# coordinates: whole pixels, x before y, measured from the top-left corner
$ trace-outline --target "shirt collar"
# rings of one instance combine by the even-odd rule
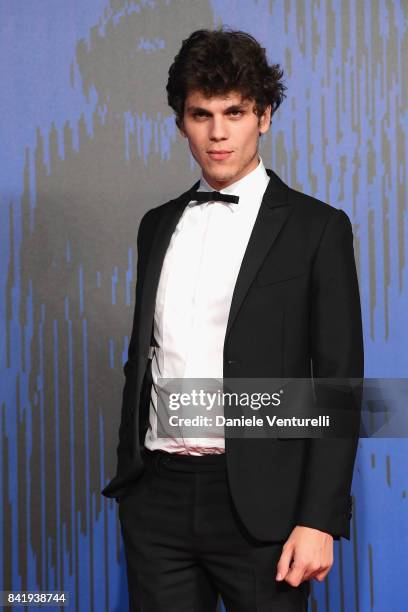
[[[221,193],[237,195],[241,198],[238,204],[232,203],[222,203],[226,206],[233,212],[236,212],[237,208],[247,196],[254,197],[258,192],[261,196],[266,188],[269,178],[264,165],[261,155],[258,152],[259,162],[256,168],[251,171],[245,176],[226,187],[218,191]],[[214,188],[210,186],[203,176],[201,173],[200,184],[197,191],[214,191]]]

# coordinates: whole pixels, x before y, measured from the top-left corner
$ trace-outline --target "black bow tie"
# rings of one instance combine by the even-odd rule
[[[233,203],[239,203],[239,196],[228,194],[221,193],[217,191],[204,192],[200,192],[196,191],[192,196],[192,200],[196,200],[200,203],[211,201],[219,201]]]

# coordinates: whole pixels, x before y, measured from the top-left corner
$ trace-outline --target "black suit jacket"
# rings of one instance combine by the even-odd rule
[[[350,220],[344,212],[287,186],[272,170],[266,169],[270,178],[245,253],[234,290],[224,342],[223,363],[223,378],[336,377],[363,378],[363,345],[360,300],[353,248],[353,236]],[[351,510],[350,490],[358,438],[318,439],[305,438],[243,439],[225,437],[225,446],[228,474],[232,497],[239,515],[252,535],[261,540],[285,541],[295,525],[309,526],[348,539]],[[190,189],[175,199],[148,211],[141,220],[138,235],[138,260],[135,305],[132,332],[124,371],[125,377],[117,454],[117,473],[101,493],[120,501],[143,471],[141,452],[147,427],[151,380],[149,349],[151,343],[156,292],[164,257],[172,234],[185,207],[200,184],[198,180]],[[226,236],[226,248],[231,237]]]

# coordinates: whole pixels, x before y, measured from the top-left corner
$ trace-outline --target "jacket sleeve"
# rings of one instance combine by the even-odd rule
[[[363,337],[359,288],[354,256],[352,227],[348,216],[341,210],[335,210],[326,224],[314,262],[313,269],[310,331],[310,341],[313,379],[326,378],[359,379],[362,383],[364,372]],[[350,539],[351,500],[350,493],[355,459],[358,443],[358,427],[350,437],[308,439],[302,494],[298,507],[297,524],[311,527],[330,533],[337,539],[341,536]],[[359,391],[353,405],[360,421],[361,401]]]
[[[118,485],[124,478],[132,463],[133,434],[132,419],[132,405],[135,395],[136,372],[137,364],[137,351],[136,351],[139,322],[140,296],[141,296],[143,279],[142,277],[143,261],[145,257],[143,244],[147,217],[150,211],[148,211],[143,217],[139,225],[137,240],[137,262],[136,279],[135,300],[131,336],[128,348],[127,360],[123,367],[125,378],[122,396],[121,415],[119,430],[119,441],[116,449],[117,459],[117,466],[116,475],[103,490],[102,494],[111,497],[119,495]]]

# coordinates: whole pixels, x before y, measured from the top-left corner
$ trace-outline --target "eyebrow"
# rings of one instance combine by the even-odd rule
[[[247,108],[247,104],[243,103],[239,103],[241,104],[235,104],[230,106],[225,109],[224,108],[224,113],[227,113],[233,111],[244,110]],[[208,114],[208,115],[212,115],[212,112],[207,110],[207,109],[197,106],[195,106],[191,105],[186,109],[188,113],[201,112]]]

